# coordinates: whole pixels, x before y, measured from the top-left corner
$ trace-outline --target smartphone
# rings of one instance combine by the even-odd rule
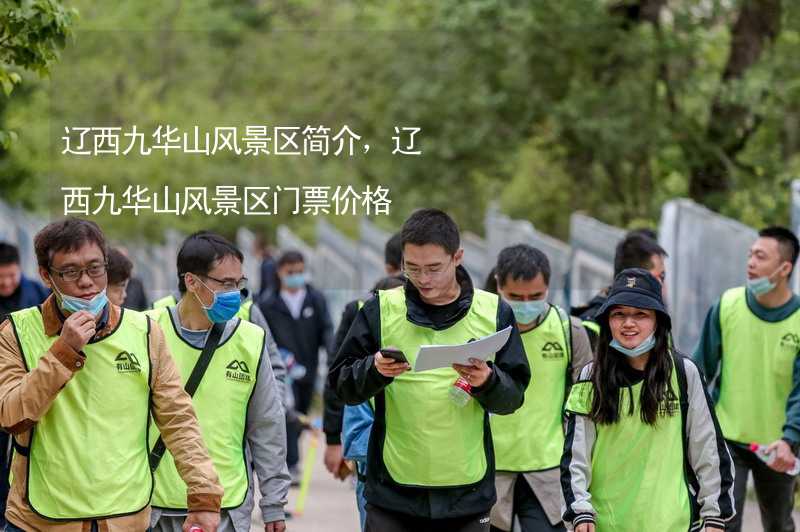
[[[390,358],[397,362],[409,363],[404,354],[401,350],[388,348],[384,348],[379,350],[384,357]]]

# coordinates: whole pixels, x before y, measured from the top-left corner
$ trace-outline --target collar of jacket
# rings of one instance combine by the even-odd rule
[[[407,314],[407,319],[417,325],[436,330],[441,330],[449,328],[463,318],[470,309],[474,293],[474,288],[470,277],[466,270],[463,266],[457,266],[456,271],[456,279],[462,289],[456,301],[443,306],[452,307],[453,311],[443,322],[436,323],[428,316],[427,309],[433,306],[422,301],[419,292],[413,284],[406,278],[405,287]]]
[[[281,296],[280,291],[280,287],[276,287],[264,300],[264,306],[277,310],[291,317],[291,312]],[[306,292],[301,309],[301,310],[308,306],[313,304],[312,300],[314,289],[308,282],[304,287]]]

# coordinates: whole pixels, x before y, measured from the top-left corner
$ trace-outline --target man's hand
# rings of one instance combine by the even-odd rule
[[[486,362],[480,359],[470,358],[469,360],[472,365],[453,364],[453,368],[473,387],[479,387],[486,383],[491,373],[491,369]]]
[[[200,511],[198,512],[189,512],[182,527],[182,532],[189,532],[191,527],[199,527],[205,532],[216,532],[220,521],[220,516],[219,512]]]
[[[583,523],[574,528],[575,532],[595,532],[595,525],[592,523]]]
[[[378,351],[374,356],[375,363],[374,364],[378,372],[385,377],[395,377],[409,370],[410,370],[410,364],[403,362],[398,362],[391,358],[385,357]]]
[[[265,532],[285,532],[286,528],[284,520],[277,521],[265,523]]]
[[[72,314],[64,321],[60,335],[61,339],[76,351],[80,351],[94,336],[96,332],[96,323],[95,318],[91,313],[82,310]]]
[[[324,462],[327,470],[338,480],[343,480],[347,477],[342,477],[340,473],[343,465],[344,465],[343,453],[341,444],[337,444],[333,445],[326,445],[324,457]]]
[[[772,469],[778,472],[784,473],[790,470],[794,465],[796,458],[787,442],[783,440],[778,440],[769,445],[767,452],[775,452],[775,458],[768,466]]]

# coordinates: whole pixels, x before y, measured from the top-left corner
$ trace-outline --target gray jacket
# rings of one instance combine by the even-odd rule
[[[688,487],[691,502],[705,526],[713,526],[724,529],[724,523],[735,515],[733,494],[734,470],[731,457],[718,425],[711,401],[697,366],[689,358],[679,357],[683,362],[686,378],[686,398],[688,403],[684,437],[690,479]],[[561,467],[562,485],[565,503],[563,519],[574,526],[583,523],[594,522],[595,511],[592,505],[590,487],[592,476],[592,455],[597,433],[595,424],[589,417],[567,411],[566,416],[567,428],[565,446]],[[585,366],[578,380],[586,381],[590,379],[592,364]],[[647,508],[642,508],[642,512],[647,512]]]
[[[240,507],[225,512],[218,532],[245,532],[250,530],[255,499],[254,491],[253,472],[257,475],[261,497],[259,504],[265,522],[283,520],[290,480],[286,463],[286,443],[285,418],[282,403],[282,385],[274,378],[271,348],[277,350],[268,329],[256,382],[247,412],[245,432],[245,451],[247,463],[253,466],[248,468],[249,488],[245,501]],[[185,512],[162,511],[154,508],[150,519],[155,529],[173,530],[175,525],[183,522]],[[198,348],[204,346],[206,333],[201,336],[189,333],[179,327],[178,332],[184,340]],[[225,342],[235,330],[239,318],[233,318],[227,322],[220,341]],[[168,308],[176,324],[180,324],[176,307]]]

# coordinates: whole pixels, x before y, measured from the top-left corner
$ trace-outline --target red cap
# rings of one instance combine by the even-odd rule
[[[759,446],[759,444],[755,443],[751,443],[749,446],[750,451],[755,452],[758,450]]]

